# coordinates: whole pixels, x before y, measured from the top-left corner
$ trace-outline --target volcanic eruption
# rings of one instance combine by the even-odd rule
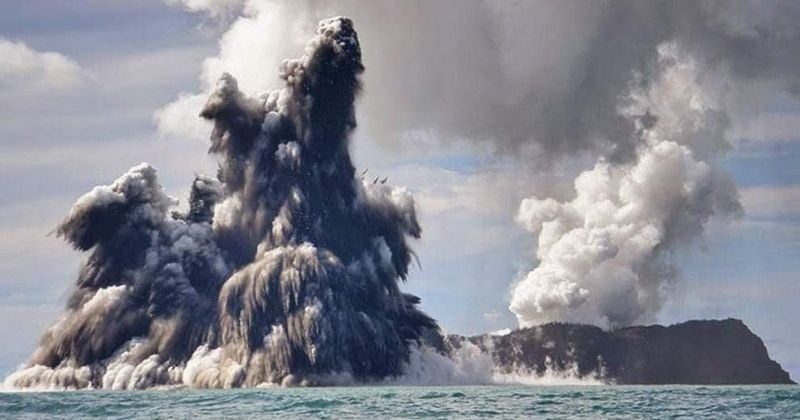
[[[280,69],[283,88],[254,98],[239,91],[235,77],[224,73],[200,115],[214,123],[210,151],[219,158],[217,177],[197,176],[192,185],[188,212],[175,210],[176,201],[165,193],[152,166],[143,162],[109,185],[97,187],[78,200],[56,232],[77,249],[87,253],[63,317],[47,330],[27,365],[6,379],[14,387],[138,389],[161,385],[186,385],[196,387],[233,387],[266,384],[311,385],[350,379],[377,379],[399,374],[413,344],[428,330],[438,330],[436,322],[417,308],[420,298],[400,291],[399,282],[405,280],[413,254],[407,239],[421,236],[413,199],[407,190],[357,177],[348,151],[349,137],[356,125],[354,106],[363,70],[359,41],[350,19],[339,17],[322,20],[300,59],[285,61]]]

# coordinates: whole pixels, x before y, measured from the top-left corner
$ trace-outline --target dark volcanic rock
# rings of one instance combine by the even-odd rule
[[[778,363],[770,359],[763,342],[739,319],[689,321],[667,327],[657,325],[630,327],[612,331],[605,331],[594,326],[559,323],[553,323],[517,330],[503,336],[475,336],[467,339],[486,350],[491,350],[496,364],[500,370],[508,372],[525,371],[544,373],[548,364],[554,369],[577,369],[578,375],[599,375],[620,384],[787,384],[794,383]],[[449,347],[458,347],[464,338],[450,335],[447,339]]]

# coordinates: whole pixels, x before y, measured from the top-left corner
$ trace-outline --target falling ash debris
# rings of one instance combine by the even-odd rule
[[[339,17],[322,21],[301,59],[285,61],[280,70],[283,88],[254,99],[240,92],[234,77],[225,73],[200,114],[214,124],[210,151],[221,161],[217,179],[199,175],[192,184],[188,212],[169,212],[177,202],[165,194],[153,167],[145,163],[134,167],[110,185],[96,187],[77,201],[56,232],[77,249],[87,253],[63,317],[47,330],[28,364],[8,377],[5,384],[12,387],[141,389],[155,386],[234,387],[265,384],[310,385],[397,376],[424,333],[438,330],[436,322],[418,309],[419,297],[401,292],[398,282],[405,280],[413,254],[407,239],[421,237],[413,199],[407,190],[358,178],[348,152],[349,137],[356,125],[354,107],[363,68],[357,35],[350,19]]]

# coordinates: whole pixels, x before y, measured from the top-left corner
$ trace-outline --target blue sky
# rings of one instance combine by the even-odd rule
[[[142,161],[152,162],[169,193],[183,199],[195,172],[213,172],[214,162],[206,156],[206,144],[196,139],[167,137],[157,129],[153,113],[176,99],[181,92],[196,92],[203,59],[216,54],[225,24],[153,0],[136,2],[1,1],[0,39],[22,43],[33,52],[58,52],[68,63],[58,68],[70,77],[56,80],[44,73],[0,73],[0,167],[0,238],[0,369],[5,373],[27,358],[44,328],[58,317],[82,257],[51,234],[76,198],[98,183],[108,183],[131,166]],[[441,145],[435,132],[424,130],[408,133],[392,146],[376,140],[369,130],[359,130],[353,143],[356,164],[399,185],[407,185],[417,196],[424,235],[416,247],[422,266],[413,270],[406,288],[422,297],[423,306],[449,332],[470,334],[516,326],[515,317],[508,311],[509,287],[519,273],[531,268],[535,240],[512,222],[519,200],[541,190],[569,184],[582,159],[536,172],[521,163],[494,157],[479,147],[454,140]],[[800,318],[800,194],[800,135],[795,136],[792,127],[800,127],[800,108],[790,102],[766,113],[767,126],[744,132],[719,164],[730,172],[739,187],[746,214],[740,219],[711,221],[703,242],[680,252],[681,274],[674,295],[659,314],[659,322],[672,323],[694,318],[741,318],[764,339],[771,354],[797,379],[800,375],[800,340],[795,327]],[[364,100],[380,94],[367,80]],[[779,128],[768,122],[776,113],[781,115]]]

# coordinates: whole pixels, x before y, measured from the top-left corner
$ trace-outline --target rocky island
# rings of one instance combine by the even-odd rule
[[[564,323],[552,323],[516,330],[504,335],[484,335],[465,337],[453,335],[447,336],[442,344],[446,352],[452,352],[468,341],[491,353],[498,370],[510,373],[524,371],[541,374],[547,370],[575,370],[579,376],[595,376],[616,384],[794,384],[788,373],[775,361],[770,358],[763,341],[739,319],[695,320],[669,326],[636,326],[607,331],[594,326]]]

